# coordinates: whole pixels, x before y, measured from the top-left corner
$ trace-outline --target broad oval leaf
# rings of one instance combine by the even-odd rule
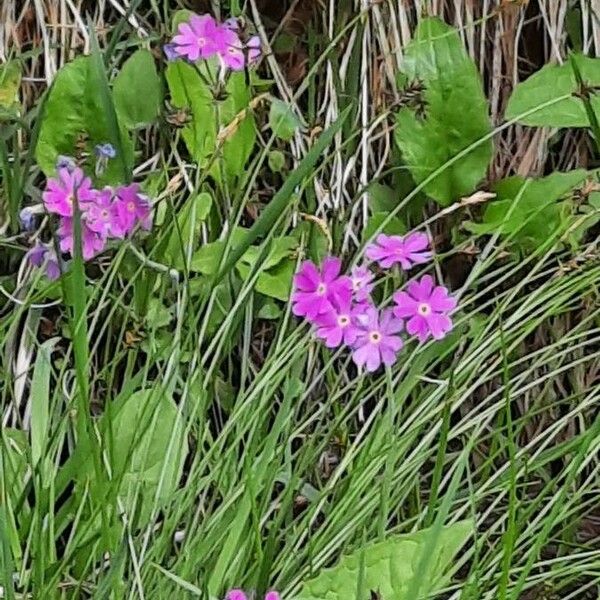
[[[425,88],[422,99],[425,106],[425,117],[421,116],[417,108],[404,107],[398,112],[395,138],[404,160],[416,182],[422,183],[438,170],[442,169],[434,179],[425,185],[424,191],[443,206],[473,191],[484,176],[492,155],[492,141],[486,138],[491,132],[487,103],[476,66],[466,52],[456,31],[438,18],[428,18],[421,21],[407,50],[403,68],[410,79],[424,84]],[[447,166],[448,162],[472,146],[471,150]]]
[[[296,131],[300,128],[301,124],[299,119],[288,104],[276,98],[272,98],[269,116],[269,125],[275,135],[284,141],[288,141],[292,139]]]
[[[567,228],[574,219],[569,200],[562,199],[591,175],[588,171],[580,169],[565,173],[557,172],[545,177],[533,180],[515,176],[497,182],[493,188],[498,197],[487,204],[481,223],[465,222],[465,229],[479,235],[499,233],[503,237],[510,238],[513,244],[526,253],[534,250]]]
[[[151,124],[159,115],[161,104],[161,84],[151,52],[144,49],[136,51],[125,63],[114,81],[113,92],[116,110],[124,125],[131,129],[143,127]]]
[[[253,114],[249,108],[251,96],[243,73],[234,73],[230,76],[225,90],[226,96],[224,100],[216,100],[213,96],[208,84],[203,80],[193,66],[178,60],[169,64],[166,71],[166,77],[174,107],[188,113],[189,121],[183,127],[183,137],[189,152],[193,159],[201,166],[207,166],[217,146],[217,136],[220,131],[225,132],[220,150],[226,175],[231,179],[243,174],[245,167],[254,147],[256,136],[256,128]],[[216,180],[222,179],[219,165],[212,164],[211,173]]]
[[[359,581],[362,575],[362,586],[366,593],[364,597],[368,598],[368,591],[378,592],[384,600],[410,600],[407,595],[410,584],[432,530],[424,529],[411,534],[395,536],[381,542],[370,544],[360,550],[342,558],[336,567],[322,571],[316,578],[304,583],[301,593],[297,596],[295,600],[344,600],[357,597]],[[447,582],[450,563],[469,538],[473,530],[473,524],[468,521],[461,521],[443,528],[438,538],[433,555],[429,561],[429,566],[420,589],[424,596],[442,588]]]
[[[87,171],[93,174],[94,149],[96,145],[108,142],[111,138],[108,119],[93,85],[91,56],[78,58],[64,66],[57,74],[46,101],[44,114],[35,153],[38,164],[47,177],[55,176],[58,155],[74,156],[81,148],[88,157],[85,166]],[[119,162],[112,159],[103,175],[99,180],[100,184],[122,183],[122,170]],[[133,157],[133,143],[127,132],[122,129],[121,136],[127,164],[131,164]]]
[[[174,401],[159,389],[147,389],[136,392],[129,396],[111,412],[113,471],[122,477],[119,492],[127,507],[132,508],[138,494],[138,513],[142,522],[149,516],[157,496],[159,506],[171,496],[177,487],[182,471],[183,463],[188,450],[188,446],[183,424]]]
[[[578,84],[571,64],[568,62],[562,65],[547,65],[516,86],[509,100],[505,115],[506,119],[513,120],[528,126],[572,127],[589,127],[589,121],[582,99],[576,95]],[[575,54],[574,59],[581,73],[583,81],[590,86],[600,86],[600,59]],[[590,100],[593,109],[598,115],[600,108],[600,96],[591,93]]]

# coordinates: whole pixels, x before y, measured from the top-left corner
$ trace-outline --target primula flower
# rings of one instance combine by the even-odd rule
[[[110,236],[121,237],[121,227],[117,213],[116,206],[113,202],[113,191],[109,186],[101,190],[96,192],[94,202],[90,203],[86,211],[86,223],[90,229],[105,238]]]
[[[317,327],[316,332],[317,337],[324,340],[325,344],[328,348],[336,348],[342,344],[351,345],[355,342],[359,331],[356,325],[357,318],[364,312],[361,306],[353,305],[351,294],[342,294],[333,296],[331,310],[317,316],[314,322]]]
[[[453,327],[452,322],[448,315],[456,306],[456,299],[449,295],[446,286],[434,286],[433,278],[429,275],[425,275],[418,281],[414,281],[408,284],[407,292],[401,291],[394,293],[395,304],[394,313],[399,318],[408,318],[407,327],[407,332],[412,335],[416,335],[423,343],[430,335],[437,340],[442,339]]]
[[[226,600],[248,600],[248,596],[240,589],[235,589],[229,591],[226,597]],[[265,600],[281,600],[279,593],[274,591],[269,591],[265,596]]]
[[[180,24],[178,28],[178,34],[174,36],[173,41],[174,46],[169,50],[177,55],[190,61],[194,62],[200,59],[207,59],[217,54],[223,47],[225,29],[218,25],[214,18],[207,14],[202,15],[193,15],[188,22]]]
[[[73,217],[73,204],[76,197],[82,211],[85,209],[85,203],[94,200],[94,194],[91,181],[80,168],[76,168],[71,171],[68,168],[64,167],[58,170],[58,179],[50,178],[47,182],[46,190],[43,194],[44,205],[49,212],[57,214],[64,217]]]
[[[219,49],[218,54],[224,66],[234,71],[239,71],[244,69],[246,65],[246,53],[243,44],[238,35],[235,31],[227,27],[223,27],[222,36],[221,40],[222,44]]]
[[[366,266],[355,266],[352,270],[351,274],[352,288],[356,302],[366,302],[370,301],[370,294],[375,286],[372,282],[374,275]]]
[[[81,216],[81,236],[82,254],[85,261],[89,260],[104,249],[106,244],[106,238],[99,233],[90,228],[84,215]],[[74,256],[74,219],[70,217],[63,217],[58,230],[58,234],[60,241],[60,248],[62,252],[68,252]]]
[[[375,242],[369,245],[366,250],[366,255],[370,260],[374,260],[383,268],[388,268],[397,263],[400,263],[402,269],[407,270],[411,269],[415,264],[421,264],[430,260],[433,254],[428,250],[429,240],[427,234],[417,232],[409,234],[405,237],[397,235],[391,236],[384,234],[378,235]]]
[[[351,282],[348,277],[340,276],[341,260],[335,257],[328,257],[324,259],[321,272],[311,260],[303,262],[298,272],[294,277],[295,290],[292,296],[292,309],[295,315],[303,316],[312,321],[319,315],[331,310],[333,297],[337,296],[342,300],[347,296],[351,296]]]
[[[151,208],[147,198],[140,193],[140,189],[138,184],[134,183],[127,186],[121,186],[115,190],[114,212],[115,216],[112,226],[112,235],[122,238],[131,233],[138,222],[144,230],[150,230],[152,225],[151,212]]]
[[[48,279],[55,280],[59,278],[61,274],[61,270],[59,260],[54,249],[51,246],[38,242],[34,247],[29,250],[26,256],[31,264],[37,267],[41,267],[45,265]]]
[[[224,46],[219,53],[224,65],[233,70],[239,71],[250,65],[255,64],[261,56],[262,52],[260,37],[255,35],[249,38],[244,46],[239,36],[240,26],[238,19],[234,17],[226,20],[222,26],[225,30],[231,31],[234,35],[227,33],[223,36]]]
[[[352,355],[353,360],[358,367],[365,366],[368,372],[375,372],[382,363],[388,366],[392,365],[396,360],[397,354],[403,346],[402,339],[397,335],[403,328],[403,321],[395,318],[391,309],[386,309],[380,313],[375,307],[369,307],[362,317],[357,319],[359,330]]]

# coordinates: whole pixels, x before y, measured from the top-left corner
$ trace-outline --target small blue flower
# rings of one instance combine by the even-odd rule
[[[35,214],[30,207],[25,207],[20,211],[19,216],[21,227],[23,231],[30,232],[34,230],[36,225],[36,219]]]
[[[163,46],[163,50],[167,61],[173,61],[180,57],[179,56],[179,55],[176,48],[176,44],[172,43],[168,43]]]
[[[66,156],[62,155],[58,155],[56,166],[57,170],[63,169],[67,169],[69,172],[73,172],[77,167],[75,160],[71,157]]]
[[[109,143],[102,144],[96,145],[95,150],[96,156],[100,159],[111,159],[115,158],[117,153],[115,148]]]

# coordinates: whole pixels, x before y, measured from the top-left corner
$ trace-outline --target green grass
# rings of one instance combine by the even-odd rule
[[[336,45],[350,32],[360,32],[360,14],[336,23],[334,42],[311,28],[312,51],[318,58],[290,97],[272,56],[267,60],[277,89],[311,126],[325,125],[315,141],[298,132],[292,148],[263,130],[246,172],[235,186],[210,184],[210,175],[186,155],[179,130],[163,122],[137,135],[139,160],[157,157],[137,175],[157,187],[159,223],[149,236],[126,241],[87,269],[79,256],[60,283],[49,283],[35,271],[18,272],[28,240],[12,231],[3,234],[0,321],[3,426],[0,436],[0,581],[6,598],[222,598],[227,588],[279,589],[285,599],[297,596],[303,582],[369,542],[432,526],[425,555],[416,566],[409,597],[416,599],[442,525],[472,518],[474,536],[455,560],[451,582],[437,597],[458,600],[580,599],[597,597],[600,580],[600,551],[595,534],[599,488],[600,267],[596,239],[589,239],[574,251],[552,239],[524,258],[516,256],[509,236],[463,237],[454,249],[440,252],[430,270],[446,275],[450,261],[474,244],[467,281],[454,287],[461,300],[454,331],[441,343],[408,344],[394,368],[374,375],[357,374],[346,353],[326,351],[291,314],[288,303],[278,302],[281,312],[275,319],[258,319],[261,299],[255,288],[269,255],[270,242],[294,230],[305,212],[325,221],[337,252],[343,247],[347,265],[358,260],[363,245],[359,225],[366,185],[373,179],[392,177],[395,165],[376,174],[358,169],[347,188],[342,169],[361,156],[370,161],[376,128],[364,133],[387,113],[370,115],[363,129],[362,89],[347,98],[343,81],[323,83],[328,60],[339,61]],[[12,136],[0,146],[2,202],[11,214],[32,190],[43,188],[43,178]],[[152,465],[154,488],[125,477],[120,465],[152,453],[147,439],[164,431],[163,398],[172,398],[183,437],[172,436],[165,457]],[[439,235],[472,216],[464,202],[441,212],[430,202],[420,220]],[[192,258],[199,245],[222,239],[225,247],[212,277],[193,272]],[[200,191],[210,189],[215,210],[198,226],[176,220]],[[120,136],[100,49],[94,47],[96,74],[115,135]],[[121,19],[112,25],[119,36],[101,44],[114,57],[137,40]],[[131,421],[118,421],[119,411],[135,391],[148,390],[148,405]],[[311,103],[326,102],[325,86],[349,108],[326,121]],[[324,240],[317,226],[302,233],[294,258],[298,261]],[[286,152],[287,171],[277,180],[267,170],[268,151],[276,146]],[[236,275],[235,263],[253,243],[259,257],[244,281]],[[182,457],[183,473],[174,492],[168,486],[171,466]],[[156,24],[167,4],[150,2],[148,21]],[[242,243],[234,245],[233,227],[253,221]],[[395,212],[406,215],[418,188],[399,200]],[[115,442],[119,427],[126,430],[132,446],[123,450]],[[390,274],[380,285],[387,299],[397,283]],[[348,56],[350,74],[364,65],[358,53]],[[252,220],[258,192],[265,192],[266,204]],[[170,260],[167,250],[173,239],[180,261]],[[257,117],[263,126],[267,113],[259,108]],[[455,156],[432,179],[461,158]],[[509,128],[502,124],[489,139]],[[189,452],[179,456],[185,438]],[[24,137],[35,141],[35,129]]]

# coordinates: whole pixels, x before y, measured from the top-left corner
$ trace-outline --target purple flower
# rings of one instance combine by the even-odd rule
[[[223,26],[222,31],[221,44],[218,51],[219,58],[226,67],[234,71],[239,71],[244,69],[246,65],[246,54],[242,43],[237,33],[232,29]]]
[[[456,307],[456,299],[449,295],[446,286],[434,286],[433,278],[429,275],[424,275],[420,280],[409,283],[407,287],[407,292],[401,291],[394,293],[395,304],[394,313],[399,318],[408,318],[407,327],[407,332],[418,337],[421,342],[425,341],[429,335],[436,339],[441,339],[452,329],[453,325],[448,313]]]
[[[206,59],[212,57],[222,48],[224,29],[218,25],[213,17],[207,14],[202,15],[193,15],[187,23],[181,23],[178,28],[178,34],[173,37],[173,53],[192,62],[202,59]]]
[[[163,51],[165,55],[167,61],[173,61],[180,57],[177,49],[177,45],[174,43],[168,43],[163,46]]]
[[[351,276],[352,288],[356,302],[366,302],[370,301],[370,294],[375,286],[372,282],[374,275],[366,266],[357,266],[352,269]]]
[[[96,192],[94,202],[90,203],[86,211],[86,223],[90,229],[105,238],[110,236],[117,237],[121,237],[121,227],[119,218],[117,214],[117,208],[113,201],[114,192],[111,187],[107,187],[102,190]]]
[[[75,161],[72,157],[61,155],[59,155],[57,159],[56,166],[57,171],[61,169],[66,169],[70,172],[72,172],[78,167]]]
[[[364,312],[362,308],[353,304],[351,294],[340,294],[333,297],[331,302],[332,306],[330,310],[317,316],[314,322],[317,327],[316,334],[317,337],[324,340],[325,344],[328,348],[337,348],[342,342],[347,345],[352,345],[356,340],[359,331],[356,325],[357,318]]]
[[[150,230],[152,225],[151,212],[151,208],[147,198],[140,193],[140,189],[138,184],[134,183],[127,186],[121,186],[115,190],[116,199],[114,202],[114,212],[115,216],[112,225],[112,235],[122,238],[131,233],[138,223],[144,230]]]
[[[45,265],[46,269],[46,276],[51,280],[55,280],[59,278],[61,274],[61,270],[59,260],[54,249],[49,245],[37,242],[35,246],[28,251],[26,256],[31,264],[37,267],[41,267]]]
[[[109,143],[100,144],[96,145],[95,149],[95,153],[98,158],[111,159],[116,157],[116,149]]]
[[[247,596],[242,590],[238,589],[234,589],[227,592],[226,600],[248,600]],[[274,591],[269,591],[265,596],[265,600],[281,600],[279,593]]]
[[[94,194],[91,181],[80,168],[75,168],[72,172],[67,168],[62,168],[58,170],[58,179],[48,179],[45,192],[43,194],[44,205],[49,212],[57,214],[64,217],[73,217],[73,204],[76,197],[82,211],[85,209],[85,203],[94,200]]]
[[[403,322],[395,318],[391,309],[385,309],[380,315],[376,307],[371,307],[366,310],[362,318],[358,318],[359,333],[355,343],[352,358],[358,367],[366,366],[368,372],[375,372],[382,363],[388,366],[392,365],[396,360],[397,354],[403,346],[402,339],[397,335],[403,328]]]
[[[88,224],[85,215],[81,216],[81,239],[83,259],[87,261],[103,250],[106,244],[106,238],[99,233],[92,230]],[[62,217],[58,232],[60,243],[60,248],[62,252],[67,252],[74,256],[74,220],[70,217]]]
[[[262,52],[260,38],[257,36],[252,36],[245,46],[234,29],[223,26],[222,44],[218,53],[223,65],[233,71],[242,71],[245,67],[256,63],[260,57]]]
[[[295,315],[303,316],[312,322],[319,315],[332,310],[332,301],[336,296],[342,299],[351,295],[351,282],[348,277],[340,276],[341,260],[335,257],[326,257],[323,262],[321,272],[312,261],[304,261],[294,278],[295,290],[292,296],[292,309]]]
[[[432,252],[428,250],[429,244],[429,238],[425,233],[410,233],[404,237],[396,235],[390,236],[383,234],[378,235],[375,242],[369,245],[366,250],[366,255],[370,260],[374,260],[383,268],[388,268],[399,262],[403,270],[408,270],[416,264],[421,264],[430,260],[432,256]]]

